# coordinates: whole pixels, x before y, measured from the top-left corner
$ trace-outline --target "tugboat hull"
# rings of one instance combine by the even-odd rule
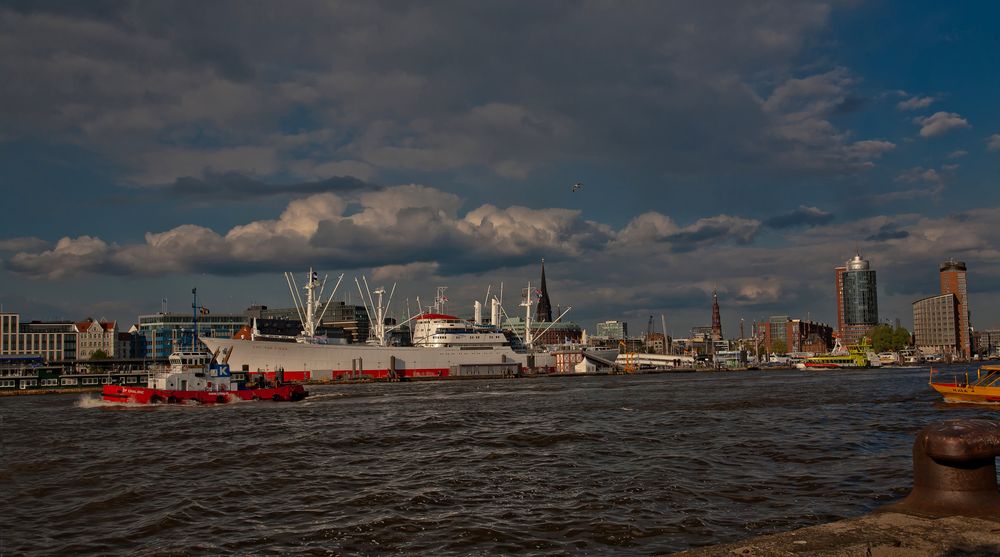
[[[112,385],[104,385],[102,392],[102,399],[112,403],[153,404],[163,403],[174,404],[192,403],[201,404],[222,404],[246,400],[298,401],[305,398],[308,394],[302,385],[283,385],[278,387],[222,391],[186,391]]]

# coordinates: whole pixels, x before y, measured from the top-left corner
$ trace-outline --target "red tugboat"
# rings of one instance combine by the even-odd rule
[[[169,355],[170,367],[162,370],[150,370],[148,387],[137,387],[117,385],[104,385],[102,392],[103,400],[116,403],[149,404],[165,403],[172,404],[194,403],[207,404],[217,404],[248,400],[299,401],[305,398],[308,394],[301,384],[283,384],[280,371],[273,382],[267,383],[262,374],[257,384],[244,386],[232,381],[228,363],[216,363],[214,355],[206,352],[180,351]]]
[[[189,351],[176,351],[169,356],[169,368],[150,370],[147,387],[132,387],[121,385],[105,385],[102,390],[102,400],[115,403],[150,404],[164,403],[173,404],[187,403],[218,404],[247,400],[297,401],[305,398],[308,394],[302,385],[283,383],[283,371],[276,372],[274,381],[269,383],[263,375],[259,375],[256,384],[241,385],[233,381],[228,361],[231,354],[231,349],[225,353],[220,364],[217,359],[219,352],[209,353],[202,350],[193,349]],[[192,289],[193,301],[192,305],[194,329],[192,348],[200,346],[198,338],[198,315],[209,311],[197,304],[197,289]]]

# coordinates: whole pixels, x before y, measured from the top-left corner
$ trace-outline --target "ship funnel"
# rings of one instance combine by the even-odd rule
[[[482,305],[480,301],[476,300],[474,304],[474,322],[478,325],[482,324]]]
[[[500,303],[498,299],[494,297],[491,301],[491,324],[495,327],[499,327],[501,324],[500,316],[501,314],[501,307]]]

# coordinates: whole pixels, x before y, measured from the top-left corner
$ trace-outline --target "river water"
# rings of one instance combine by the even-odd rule
[[[321,386],[303,403],[247,403],[210,407],[106,407],[85,394],[0,398],[1,555],[270,555],[412,554],[435,555],[650,555],[857,516],[905,495],[910,488],[912,435],[923,425],[943,418],[1000,417],[1000,410],[983,406],[944,404],[927,385],[927,368],[826,372],[782,371]]]

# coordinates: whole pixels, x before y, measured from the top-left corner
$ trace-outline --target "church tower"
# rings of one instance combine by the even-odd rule
[[[552,322],[552,307],[547,289],[544,265],[544,259],[542,259],[541,270],[541,282],[539,292],[540,297],[537,306],[536,317],[536,321],[543,322]]]
[[[718,301],[717,290],[713,290],[712,319],[712,340],[722,340],[722,331],[720,311]]]

